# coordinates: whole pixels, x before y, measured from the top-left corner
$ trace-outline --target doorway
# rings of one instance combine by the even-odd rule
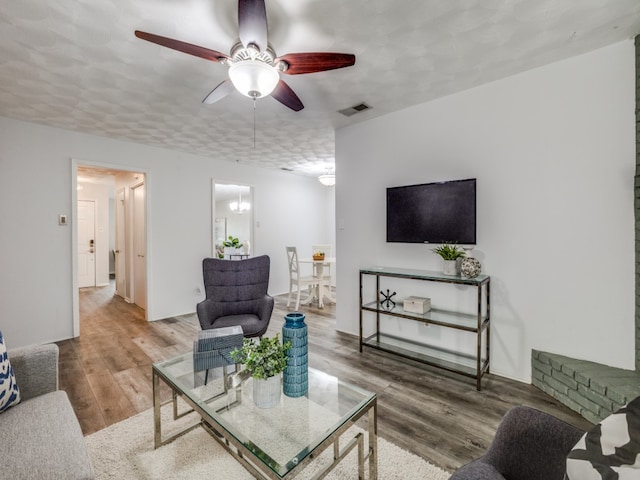
[[[113,290],[108,295],[116,295],[144,310],[144,315],[148,320],[147,307],[147,215],[146,174],[132,171],[94,165],[83,165],[74,161],[74,210],[72,214],[72,225],[76,225],[73,260],[74,324],[74,336],[80,336],[80,288],[104,288]]]

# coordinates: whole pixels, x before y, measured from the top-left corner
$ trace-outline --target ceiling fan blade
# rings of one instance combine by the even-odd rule
[[[267,49],[267,24],[266,9],[264,0],[238,0],[238,17],[239,37],[242,44],[246,48],[251,44],[256,45],[261,52]]]
[[[212,104],[222,99],[235,90],[235,88],[230,80],[226,79],[217,86],[203,99],[203,103],[208,104]]]
[[[166,37],[136,30],[135,34],[138,38],[185,53],[201,58],[216,62],[229,58],[227,55],[220,52],[184,42]]]
[[[312,52],[308,53],[297,53],[287,54],[278,58],[273,62],[283,61],[287,63],[289,67],[283,73],[294,75],[318,72],[329,70],[342,68],[351,66],[355,64],[355,55],[351,54],[324,52]]]
[[[297,95],[295,93],[283,80],[280,80],[274,91],[271,94],[271,96],[281,103],[294,111],[298,111],[303,110],[304,106]]]

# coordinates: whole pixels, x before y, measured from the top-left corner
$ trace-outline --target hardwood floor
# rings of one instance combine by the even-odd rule
[[[582,428],[589,428],[589,422],[534,387],[493,375],[486,376],[481,393],[475,390],[475,380],[446,372],[380,352],[369,350],[359,354],[357,337],[335,331],[335,306],[329,305],[323,309],[305,308],[309,333],[309,353],[311,366],[377,393],[378,397],[378,430],[380,436],[450,471],[481,455],[488,445],[502,416],[512,406],[522,404],[537,407]],[[80,314],[81,334],[79,338],[60,342],[60,388],[67,391],[85,434],[89,434],[150,408],[152,404],[151,363],[192,350],[192,342],[200,328],[195,314],[151,322],[145,321],[143,311],[113,294],[113,287],[80,289]],[[276,297],[276,304],[269,330],[270,336],[281,330],[283,317],[290,310],[285,307],[286,297]],[[161,393],[168,399],[169,393],[167,388]]]

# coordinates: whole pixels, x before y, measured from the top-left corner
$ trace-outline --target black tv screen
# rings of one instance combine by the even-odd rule
[[[476,178],[452,181],[395,187],[387,188],[387,242],[416,243],[451,243],[476,245]]]

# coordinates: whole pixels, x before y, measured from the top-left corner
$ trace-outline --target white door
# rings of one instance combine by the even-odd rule
[[[78,213],[77,217],[78,221],[78,284],[79,288],[88,287],[95,287],[96,283],[95,278],[95,205],[94,201],[78,200]]]
[[[145,188],[144,184],[140,184],[132,189],[133,202],[133,220],[132,224],[133,232],[133,296],[132,301],[141,308],[146,309],[146,226],[145,203]]]
[[[124,188],[116,194],[115,209],[115,293],[123,298],[127,299],[126,290],[126,244],[125,227],[126,223],[125,218],[125,197]]]

